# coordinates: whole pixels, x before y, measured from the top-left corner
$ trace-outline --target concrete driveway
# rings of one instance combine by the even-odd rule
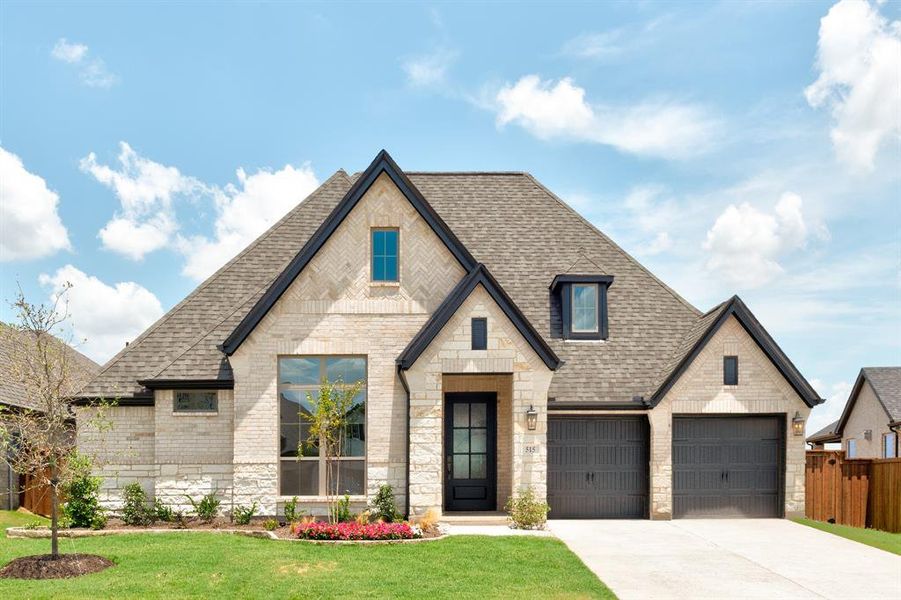
[[[832,598],[845,599],[901,598],[901,557],[871,547],[785,520],[742,520],[613,521],[550,521],[550,529],[572,549],[622,600],[676,598],[683,600],[707,598],[720,600],[737,598],[772,599]]]

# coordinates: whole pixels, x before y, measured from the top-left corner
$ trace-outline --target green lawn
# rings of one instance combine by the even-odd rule
[[[40,516],[18,511],[4,511],[0,510],[0,530],[4,530],[9,527],[19,527],[38,522],[42,524],[49,524],[49,519]]]
[[[855,541],[896,554],[901,556],[901,533],[892,533],[871,529],[866,529],[834,524],[802,518],[795,518],[795,522],[805,525]]]
[[[100,597],[159,598],[225,597],[324,598],[343,596],[378,598],[392,597],[467,598],[616,598],[560,541],[551,538],[458,536],[434,542],[386,546],[322,546],[225,535],[176,533],[170,534],[132,534],[122,536],[60,540],[61,551],[93,553],[108,557],[118,565],[101,573],[68,580],[34,581],[0,580],[0,598],[96,598]],[[0,565],[18,556],[48,552],[49,540],[1,539],[0,544]]]

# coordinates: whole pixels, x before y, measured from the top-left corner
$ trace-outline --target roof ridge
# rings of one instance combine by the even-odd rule
[[[98,373],[90,380],[89,384],[99,378],[129,351],[133,349],[172,317],[182,307],[215,281],[220,274],[232,266],[252,249],[256,248],[260,243],[283,225],[309,199],[322,190],[326,185],[339,176],[348,177],[343,169],[339,169],[296,205],[268,229],[208,277],[185,297],[140,334],[132,343],[128,344],[106,362]],[[161,372],[175,361],[176,356],[157,372]],[[207,335],[206,331],[200,337],[201,341]],[[195,341],[190,347],[197,345]]]
[[[427,175],[431,176],[476,175],[517,176],[529,176],[529,172],[512,170],[508,171],[504,170],[493,171],[487,170],[480,170],[468,171],[464,170],[446,171],[418,171],[412,170],[408,171],[404,170],[407,175]]]
[[[626,258],[647,274],[654,281],[692,312],[696,315],[701,315],[701,311],[694,306],[674,290],[655,275],[640,262],[622,248],[615,242],[568,204],[547,188],[530,173],[524,175],[550,197],[575,216],[603,239]]]

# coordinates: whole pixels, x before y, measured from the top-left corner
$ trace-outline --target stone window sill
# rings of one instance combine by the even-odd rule
[[[372,287],[400,288],[400,281],[371,281],[369,285]]]
[[[178,417],[215,417],[219,415],[218,411],[173,411],[171,416]]]
[[[330,499],[325,496],[304,496],[298,495],[296,497],[299,503],[327,503]],[[368,496],[364,495],[351,495],[348,500],[352,503],[368,502]],[[295,496],[278,496],[277,502],[290,502]],[[340,499],[343,499],[343,496],[339,496]]]

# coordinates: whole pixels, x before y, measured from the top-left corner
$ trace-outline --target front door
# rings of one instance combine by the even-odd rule
[[[496,392],[447,393],[445,399],[445,511],[492,511],[496,509]]]

